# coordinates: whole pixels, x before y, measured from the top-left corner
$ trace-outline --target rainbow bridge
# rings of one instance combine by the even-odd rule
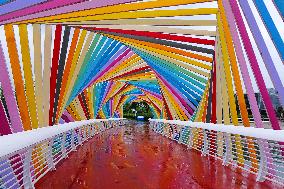
[[[151,189],[178,188],[283,188],[284,184],[284,88],[284,0],[12,0],[0,0],[0,171],[0,189],[37,188],[108,188]],[[143,123],[125,118],[125,106],[140,102],[146,103],[152,116]]]

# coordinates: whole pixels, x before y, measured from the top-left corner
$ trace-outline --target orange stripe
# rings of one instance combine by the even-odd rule
[[[181,50],[175,48],[169,47],[162,45],[148,42],[137,40],[134,39],[111,35],[106,35],[109,37],[116,39],[122,39],[131,42],[139,44],[150,47],[155,48],[169,52],[173,52],[173,53],[196,59],[205,61],[210,62],[214,61],[213,60],[212,58],[197,54],[189,52],[188,52]]]
[[[243,92],[241,83],[240,74],[238,68],[236,57],[235,53],[234,48],[232,37],[230,31],[227,20],[225,16],[224,8],[221,6],[220,11],[222,19],[224,32],[227,45],[227,49],[229,54],[233,76],[236,90],[239,103],[240,110],[242,118],[243,124],[244,126],[248,127],[250,126],[247,109],[246,106]],[[220,3],[222,5],[221,0]]]
[[[80,29],[76,28],[74,31],[74,33],[71,44],[67,60],[62,80],[62,86],[61,86],[59,99],[58,108],[56,119],[58,121],[60,115],[58,114],[62,112],[61,110],[62,110],[63,101],[65,94],[67,83],[68,78],[70,71],[73,58],[77,43],[79,37]]]
[[[15,87],[15,92],[17,100],[19,110],[23,125],[24,130],[30,130],[32,129],[31,124],[31,122],[28,109],[27,99],[25,93],[23,78],[22,79],[20,64],[17,52],[19,52],[17,50],[14,33],[12,25],[5,25],[4,27],[9,55],[13,76]]]

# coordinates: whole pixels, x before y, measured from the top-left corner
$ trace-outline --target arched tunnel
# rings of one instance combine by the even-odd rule
[[[284,35],[283,2],[278,0],[110,0],[0,0],[0,149],[0,188],[156,188],[281,188],[284,184],[284,134],[282,130],[284,125]]]

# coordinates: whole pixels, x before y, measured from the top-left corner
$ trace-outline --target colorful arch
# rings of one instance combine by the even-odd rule
[[[263,1],[229,0],[159,0],[151,1],[121,0],[109,1],[99,0],[93,1],[77,0],[47,1],[43,0],[17,1],[0,1],[0,30],[2,34],[0,52],[0,79],[3,96],[0,105],[0,117],[2,124],[0,130],[2,135],[28,130],[64,122],[97,118],[123,117],[123,104],[128,102],[145,101],[149,104],[156,118],[187,120],[249,126],[251,125],[248,109],[250,109],[256,126],[263,127],[254,88],[258,88],[270,122],[273,129],[281,129],[268,90],[267,80],[271,80],[272,86],[278,93],[280,104],[284,104],[284,80],[281,74],[284,70],[283,61],[283,35],[277,24],[283,25],[283,14],[281,3],[276,0],[270,6]],[[278,24],[270,9],[276,10],[277,18],[281,18]],[[269,37],[262,31],[267,31]],[[246,103],[246,95],[249,103]]]

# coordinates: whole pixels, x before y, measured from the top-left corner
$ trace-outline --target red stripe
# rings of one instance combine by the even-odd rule
[[[128,86],[128,84],[126,84],[120,88],[113,96],[112,94],[113,97],[117,95],[118,94]]]
[[[78,96],[79,100],[82,108],[83,108],[84,113],[87,119],[88,119],[89,115],[88,117],[88,112],[82,98],[82,94],[81,94],[79,95]]]
[[[159,32],[140,31],[132,30],[113,29],[105,28],[99,28],[94,27],[90,28],[86,28],[84,29],[89,29],[97,31],[97,30],[100,31],[112,32],[117,33],[134,35],[139,36],[151,37],[154,38],[163,39],[177,41],[185,42],[202,44],[207,45],[215,45],[215,40],[202,39],[195,37],[184,36],[180,36],[172,34],[167,34]]]
[[[5,135],[7,135],[12,133],[11,130],[8,119],[6,115],[6,113],[3,105],[1,99],[0,100],[0,119],[1,123],[0,132],[0,136]]]
[[[163,94],[162,93],[162,97],[164,102],[163,104],[165,107],[167,115],[167,118],[164,119],[167,119],[173,120],[173,119],[172,115],[168,107],[167,103]]]
[[[88,103],[89,105],[90,100],[88,96],[88,94],[86,90],[84,90],[83,95],[84,95],[86,104],[84,105],[86,106],[89,118],[90,119],[91,119],[91,115],[90,111],[91,111],[89,108]]]
[[[156,105],[150,98],[149,100],[153,107],[157,109],[158,111],[161,111],[159,107],[157,106]],[[147,95],[146,93],[145,95]],[[161,113],[162,112],[160,112],[160,113]]]
[[[217,122],[216,119],[216,59],[213,64],[213,77],[212,75],[213,79],[212,84],[213,84],[212,99],[212,107],[211,105],[212,109],[211,122],[211,123],[215,123]]]
[[[52,114],[53,116],[54,104],[54,99],[56,87],[56,82],[58,67],[59,56],[61,43],[61,38],[62,26],[60,25],[56,25],[55,35],[53,52],[52,63],[50,81],[50,100],[49,119],[49,125],[53,125]]]
[[[152,69],[148,66],[144,66],[146,67],[143,67],[136,69],[130,71],[125,73],[112,78],[110,79],[114,79],[126,76],[132,74],[136,72],[142,71],[148,69]]]

